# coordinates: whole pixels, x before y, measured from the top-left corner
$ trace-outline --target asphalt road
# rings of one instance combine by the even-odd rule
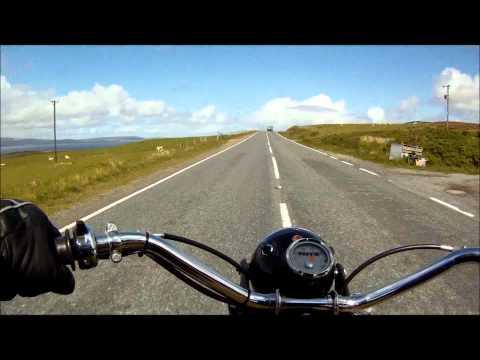
[[[291,223],[314,231],[335,248],[338,260],[349,270],[376,253],[400,245],[418,243],[433,243],[460,246],[479,246],[479,232],[478,209],[465,211],[471,217],[430,199],[431,194],[426,195],[397,186],[389,177],[369,169],[362,170],[353,161],[347,163],[293,143],[273,133],[260,132],[245,142],[174,177],[92,218],[88,222],[96,232],[101,232],[106,222],[115,222],[121,230],[148,230],[152,232],[168,232],[193,238],[216,248],[239,260],[250,256],[261,239],[273,231]],[[226,307],[192,289],[147,258],[132,256],[117,264],[102,262],[94,269],[75,272],[77,284],[74,294],[67,296],[47,294],[34,298],[19,298],[2,304],[2,314],[227,314]],[[480,314],[480,269],[478,265],[466,264],[457,267],[423,285],[371,309],[373,314]],[[445,253],[431,251],[418,251],[394,255],[378,262],[356,278],[352,284],[352,292],[372,290],[416,270]],[[230,266],[199,250],[187,248],[222,274],[238,281],[238,276]]]

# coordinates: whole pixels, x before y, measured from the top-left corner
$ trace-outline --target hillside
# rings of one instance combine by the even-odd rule
[[[444,172],[454,172],[472,174],[478,174],[480,161],[480,128],[479,124],[455,122],[450,122],[448,132],[444,123],[397,124],[387,125],[361,124],[294,126],[281,134],[305,145],[381,163],[389,166],[412,167],[403,161],[392,161],[388,160],[391,142],[423,146],[424,155],[428,160],[426,169]]]

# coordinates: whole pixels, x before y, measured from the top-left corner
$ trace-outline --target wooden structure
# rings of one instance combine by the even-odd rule
[[[402,157],[406,157],[409,156],[414,155],[418,157],[421,157],[423,153],[423,149],[421,146],[413,145],[408,145],[402,144]]]
[[[415,145],[408,145],[404,144],[392,143],[390,147],[390,154],[389,158],[390,160],[406,158],[421,158],[423,154],[423,149],[421,146]]]

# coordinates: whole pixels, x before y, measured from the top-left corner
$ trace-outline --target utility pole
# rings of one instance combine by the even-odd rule
[[[57,156],[56,139],[56,103],[59,101],[55,100],[51,100],[51,101],[53,104],[54,113],[53,111],[54,117],[54,154],[55,162],[57,162]]]
[[[445,98],[447,102],[447,106],[446,123],[446,127],[448,131],[449,112],[449,89],[450,85],[449,84],[447,85],[442,86],[442,88],[446,88],[447,93],[444,96],[444,100]]]

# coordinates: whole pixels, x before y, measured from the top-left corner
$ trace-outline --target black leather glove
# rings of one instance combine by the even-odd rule
[[[10,300],[17,295],[31,297],[51,291],[60,294],[69,294],[73,292],[75,285],[75,281],[72,273],[68,268],[57,261],[54,243],[54,239],[61,235],[42,210],[33,204],[18,200],[8,200],[0,199],[0,301]]]

